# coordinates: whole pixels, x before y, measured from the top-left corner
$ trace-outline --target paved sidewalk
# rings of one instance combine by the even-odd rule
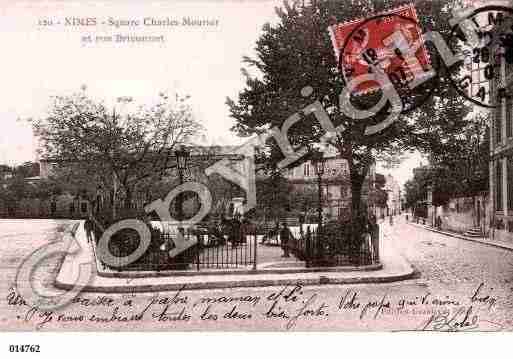
[[[305,285],[334,284],[380,283],[404,280],[410,278],[414,275],[414,269],[394,247],[391,240],[382,240],[380,249],[381,257],[381,265],[375,270],[371,270],[340,268],[340,271],[335,268],[324,268],[314,271],[310,269],[288,269],[281,272],[277,270],[258,270],[254,272],[222,274],[209,273],[205,275],[199,273],[195,275],[173,275],[157,274],[151,277],[125,278],[106,277],[97,275],[95,265],[87,267],[93,270],[90,281],[84,286],[83,291],[115,293],[136,292],[169,291],[179,290],[184,287],[190,289],[277,286],[298,283]],[[55,285],[59,288],[68,290],[76,287],[75,281],[79,276],[82,264],[93,263],[92,247],[86,241],[82,223],[79,228],[75,239],[81,250],[67,255],[62,264]],[[84,271],[86,266],[82,266]]]
[[[431,227],[427,225],[423,225],[410,222],[407,223],[411,225],[433,232],[452,237],[457,238],[464,240],[471,241],[487,245],[497,247],[504,249],[513,251],[513,243],[505,242],[506,241],[493,240],[489,238],[485,237],[471,237],[463,235],[463,234],[446,231],[439,230]]]

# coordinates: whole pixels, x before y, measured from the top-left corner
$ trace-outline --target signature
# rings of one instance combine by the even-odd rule
[[[444,311],[431,315],[426,322],[422,325],[421,330],[428,331],[445,331],[452,332],[473,330],[479,328],[479,319],[478,315],[473,313],[473,307],[469,306],[468,308],[463,307],[459,308],[451,317],[450,311]]]
[[[461,332],[474,330],[478,329],[480,331],[490,331],[490,329],[486,330],[482,330],[479,327],[479,323],[485,322],[490,324],[494,327],[492,331],[499,331],[504,329],[504,326],[498,323],[487,320],[480,320],[479,316],[473,312],[473,306],[461,307],[451,316],[450,311],[444,311],[431,315],[426,322],[421,325],[417,330],[428,331],[455,332]]]

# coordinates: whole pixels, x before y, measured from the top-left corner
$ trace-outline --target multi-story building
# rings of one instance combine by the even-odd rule
[[[496,105],[492,111],[490,130],[490,187],[489,206],[491,211],[490,220],[490,237],[508,240],[513,240],[513,83],[505,81],[508,77],[513,76],[513,64],[506,62],[505,49],[499,44],[494,44],[491,49],[492,53],[497,55],[493,57],[495,63],[493,64],[498,71],[498,76],[494,76],[490,81],[490,98],[495,100]],[[505,21],[494,28],[498,33],[510,32],[511,21]]]
[[[332,219],[336,219],[347,214],[351,206],[351,192],[349,182],[349,169],[346,161],[338,156],[334,155],[325,157],[325,168],[323,176],[321,177],[322,205],[323,215],[327,218]],[[318,192],[318,177],[312,163],[308,161],[298,166],[287,170],[284,175],[297,189],[304,189],[308,188]]]
[[[350,214],[352,198],[349,167],[347,161],[339,156],[334,148],[327,148],[324,152],[324,172],[321,178],[322,202],[322,206],[323,216],[327,219],[336,219],[346,217]],[[319,180],[314,167],[311,161],[306,161],[300,165],[285,171],[284,176],[297,188],[309,188],[318,192],[319,184]],[[370,188],[373,184],[375,179],[375,164],[371,164],[362,191],[362,199],[364,203],[367,203]],[[368,208],[369,213],[374,213],[374,208]]]

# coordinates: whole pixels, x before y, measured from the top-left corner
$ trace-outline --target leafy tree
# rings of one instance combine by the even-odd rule
[[[23,178],[16,176],[12,180],[8,182],[4,188],[3,195],[5,199],[13,201],[21,199],[27,197],[31,197],[32,192],[32,186],[23,180]]]
[[[406,182],[404,187],[405,189],[405,198],[406,206],[409,208],[415,209],[418,203],[427,200],[427,190],[428,186],[431,182],[431,175],[426,166],[422,168],[418,168],[414,170],[414,177]]]
[[[417,201],[421,201],[426,198],[426,186],[433,186],[433,204],[437,206],[446,204],[450,198],[461,196],[475,196],[480,192],[488,190],[489,176],[489,129],[487,125],[489,118],[489,113],[478,113],[470,116],[461,132],[457,134],[445,134],[436,146],[431,147],[429,155],[430,165],[420,170],[415,171],[414,178],[406,183],[406,198],[408,206],[413,206]]]
[[[39,176],[39,164],[37,163],[31,162],[29,161],[15,167],[14,170],[15,175],[24,178]]]
[[[488,190],[489,178],[489,155],[490,137],[488,124],[489,120],[489,113],[479,113],[470,117],[467,124],[459,134],[450,136],[448,135],[444,136],[444,141],[438,146],[432,148],[430,152],[430,160],[432,171],[432,183],[434,187],[438,203],[442,204],[446,202],[449,196],[474,196],[480,192]]]
[[[189,142],[203,128],[194,118],[188,100],[188,96],[169,96],[162,92],[155,104],[139,107],[133,111],[129,109],[130,98],[119,98],[119,102],[127,104],[125,114],[109,108],[102,102],[96,101],[88,96],[84,86],[81,91],[72,95],[56,96],[46,118],[31,119],[35,134],[42,143],[41,155],[60,164],[63,172],[69,174],[68,179],[75,178],[80,174],[85,174],[77,181],[86,181],[95,186],[100,186],[109,191],[114,203],[118,204],[120,196],[124,198],[124,207],[130,207],[134,192],[146,182],[156,181],[164,175],[167,169],[176,165],[169,159],[177,145]]]
[[[257,202],[256,215],[261,218],[267,219],[269,218],[276,219],[284,217],[292,209],[289,195],[292,189],[292,185],[287,180],[280,172],[274,171],[269,175],[256,181]]]
[[[320,100],[335,127],[342,125],[346,129],[327,140],[348,163],[350,172],[353,220],[365,207],[360,201],[365,177],[373,161],[399,157],[402,152],[417,149],[425,151],[440,141],[439,132],[458,133],[463,125],[468,108],[463,99],[459,97],[443,74],[428,81],[404,98],[405,103],[409,101],[421,106],[403,115],[384,130],[373,135],[364,135],[366,127],[384,121],[390,109],[390,103],[375,115],[365,119],[354,119],[345,115],[340,109],[339,95],[346,85],[338,69],[329,35],[326,30],[335,17],[338,23],[366,16],[400,5],[404,1],[362,0],[357,3],[328,0],[314,0],[310,2],[284,3],[283,7],[275,9],[280,19],[276,25],[266,24],[256,44],[256,57],[242,59],[248,68],[243,71],[247,84],[239,94],[237,101],[226,99],[232,116],[237,121],[232,130],[243,136],[259,134],[275,126],[279,128],[289,116],[298,112],[302,119],[289,129],[288,136],[293,148],[311,147],[320,141],[324,131],[313,115],[302,115],[301,110],[312,103],[312,98],[302,97],[301,90],[307,86],[313,87],[315,98]],[[423,29],[436,30],[447,37],[449,32],[450,7],[446,3],[420,0],[415,3]],[[269,139],[265,160],[275,165],[284,157],[274,140]],[[368,108],[376,102],[380,93],[350,99],[356,107]],[[427,91],[432,91],[432,95],[423,103]],[[301,159],[308,160],[308,154]]]

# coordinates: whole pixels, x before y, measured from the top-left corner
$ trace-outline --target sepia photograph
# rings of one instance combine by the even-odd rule
[[[223,332],[240,333],[309,332],[380,333],[418,337],[466,335],[470,339],[513,330],[513,1],[432,0],[310,0],[26,1],[0,1],[0,121],[0,331],[21,336],[3,340],[2,350],[8,357],[30,353],[55,358],[39,338],[46,332],[67,343],[66,333],[74,332],[73,345],[101,340],[87,333],[125,332],[118,339],[126,349],[136,345],[130,332]],[[98,346],[87,344],[84,353]]]

